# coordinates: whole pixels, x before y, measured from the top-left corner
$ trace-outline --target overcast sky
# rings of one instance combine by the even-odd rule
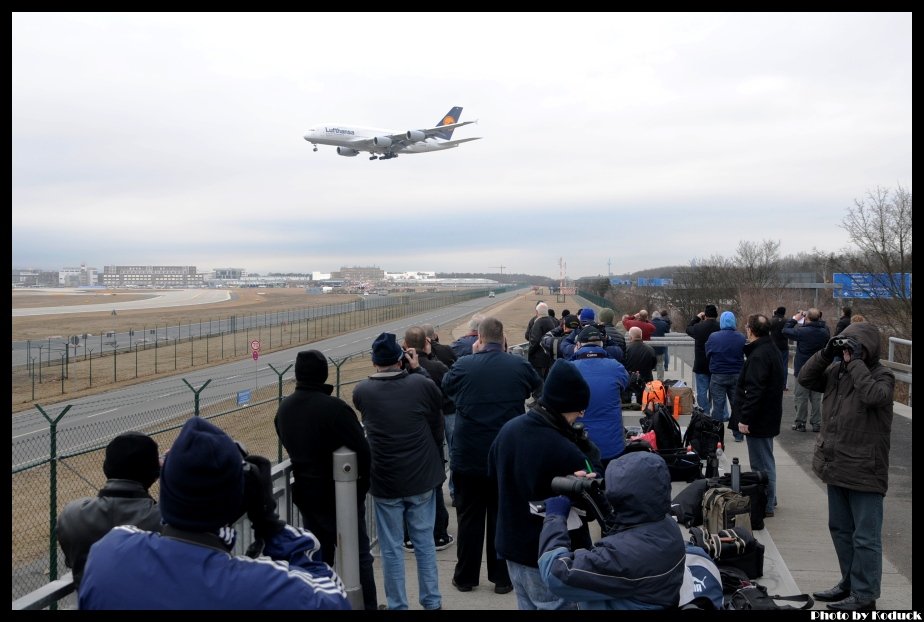
[[[896,14],[311,14],[12,14],[12,264],[16,268],[161,264],[243,268],[251,272],[337,270],[342,266],[375,265],[387,271],[496,272],[559,276],[559,259],[571,277],[622,273],[734,253],[740,240],[778,240],[783,255],[813,250],[837,251],[848,243],[840,223],[852,201],[877,186],[912,188],[912,14]],[[331,122],[405,130],[432,126],[453,106],[463,106],[462,120],[479,120],[455,131],[454,138],[484,137],[451,150],[381,161],[340,157],[327,145],[315,153],[302,136],[310,126]]]

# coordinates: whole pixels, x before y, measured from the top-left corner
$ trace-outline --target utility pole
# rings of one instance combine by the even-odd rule
[[[498,266],[492,266],[488,268],[491,269],[499,269],[500,271],[500,275],[503,276],[503,271],[506,266],[502,265]]]

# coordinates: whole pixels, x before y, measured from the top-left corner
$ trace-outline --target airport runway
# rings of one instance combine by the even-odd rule
[[[141,300],[117,301],[114,297],[112,302],[97,304],[28,308],[12,309],[12,317],[22,317],[48,315],[132,310],[209,304],[227,301],[232,297],[230,291],[214,289],[179,289],[150,292],[150,297]],[[30,289],[28,293],[69,294],[79,294],[92,293],[93,289],[66,289],[53,288],[49,289]],[[140,289],[138,294],[147,294],[146,290]]]

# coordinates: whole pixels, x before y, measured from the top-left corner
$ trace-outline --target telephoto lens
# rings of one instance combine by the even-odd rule
[[[581,495],[583,491],[591,491],[600,486],[600,482],[596,479],[585,478],[572,475],[562,476],[554,477],[551,482],[551,488],[554,493],[572,497],[576,497]]]

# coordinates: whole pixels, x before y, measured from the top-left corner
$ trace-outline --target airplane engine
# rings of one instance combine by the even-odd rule
[[[360,152],[354,149],[340,146],[336,148],[338,155],[349,157],[356,157]]]
[[[373,137],[373,144],[379,147],[386,147],[384,148],[391,147],[392,141],[389,137],[385,136]]]
[[[407,139],[413,141],[417,142],[425,140],[426,134],[423,132],[416,130],[411,130],[406,132]]]

